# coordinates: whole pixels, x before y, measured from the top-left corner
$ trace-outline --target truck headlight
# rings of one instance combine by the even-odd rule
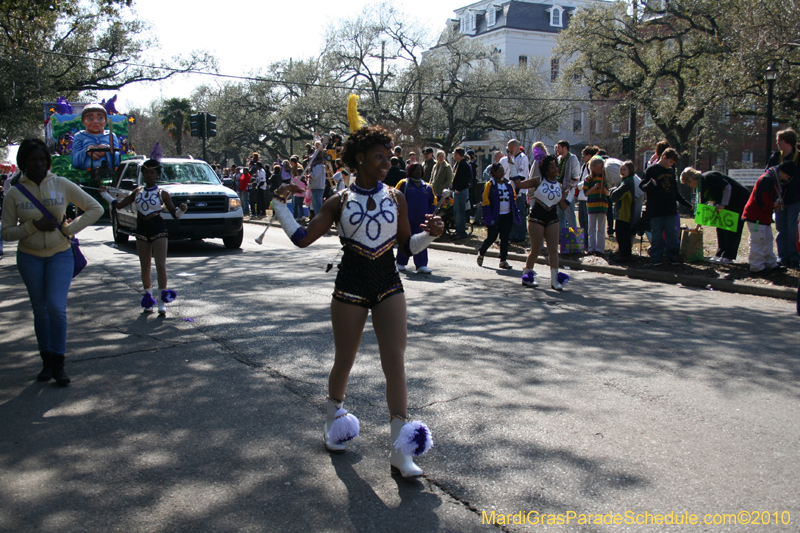
[[[240,208],[241,208],[241,199],[229,197],[229,211],[235,211]]]

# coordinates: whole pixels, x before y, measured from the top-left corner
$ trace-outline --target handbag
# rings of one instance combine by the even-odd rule
[[[680,245],[680,254],[682,259],[687,262],[704,261],[703,233],[701,229],[697,231],[688,229],[684,229]]]
[[[70,241],[74,259],[73,278],[77,276],[86,266],[88,262],[82,253],[79,247],[79,241],[75,236],[71,236]],[[55,218],[41,203],[35,196],[18,183],[14,185],[41,211],[45,218],[47,218],[55,220]],[[59,222],[58,229],[61,230],[61,225]]]
[[[570,227],[561,229],[560,240],[560,253],[565,254],[578,254],[584,251],[585,245],[585,234],[583,229],[574,229]]]

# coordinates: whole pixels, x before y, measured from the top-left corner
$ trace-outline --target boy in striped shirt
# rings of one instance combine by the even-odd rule
[[[584,192],[587,197],[588,225],[588,255],[604,256],[605,247],[605,234],[606,216],[609,204],[609,192],[605,178],[604,161],[601,157],[593,156],[589,163],[590,175],[585,179],[583,187]]]

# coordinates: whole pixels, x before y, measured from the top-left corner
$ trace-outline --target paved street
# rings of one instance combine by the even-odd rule
[[[544,290],[520,287],[521,262],[510,272],[497,270],[497,259],[487,257],[484,268],[475,265],[475,256],[431,250],[432,275],[402,274],[408,302],[409,347],[406,353],[410,414],[431,426],[436,446],[418,462],[426,470],[423,480],[407,481],[390,477],[388,415],[375,337],[368,323],[351,377],[346,407],[361,419],[362,434],[343,455],[329,455],[320,443],[326,383],[333,352],[329,305],[336,270],[324,272],[338,251],[338,238],[326,237],[307,250],[296,249],[279,228],[269,229],[261,247],[253,241],[264,227],[247,225],[243,250],[227,251],[219,241],[170,243],[170,285],[180,294],[166,319],[141,314],[139,269],[134,243],[113,247],[110,227],[94,225],[79,235],[90,266],[74,281],[69,303],[68,372],[74,382],[66,389],[33,381],[39,369],[30,304],[15,265],[15,244],[7,243],[0,265],[0,480],[0,531],[7,532],[297,532],[650,531],[800,531],[800,353],[795,302],[668,285],[573,270],[565,292],[550,291],[544,265],[535,267]],[[570,514],[619,514],[648,514],[703,515],[746,513],[770,525],[731,524],[683,526],[581,523]],[[498,516],[521,513],[534,521],[533,512],[570,516],[569,524],[504,524]],[[495,524],[481,523],[494,512]]]

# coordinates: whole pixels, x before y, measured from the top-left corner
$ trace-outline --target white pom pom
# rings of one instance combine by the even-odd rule
[[[360,429],[360,424],[358,419],[354,415],[350,414],[344,409],[341,408],[336,411],[335,419],[329,430],[328,437],[331,443],[341,444],[350,440],[358,436]]]
[[[396,450],[405,455],[412,456],[418,456],[427,452],[434,444],[430,431],[426,425],[419,421],[412,421],[404,425],[401,429],[398,437],[394,445]]]

